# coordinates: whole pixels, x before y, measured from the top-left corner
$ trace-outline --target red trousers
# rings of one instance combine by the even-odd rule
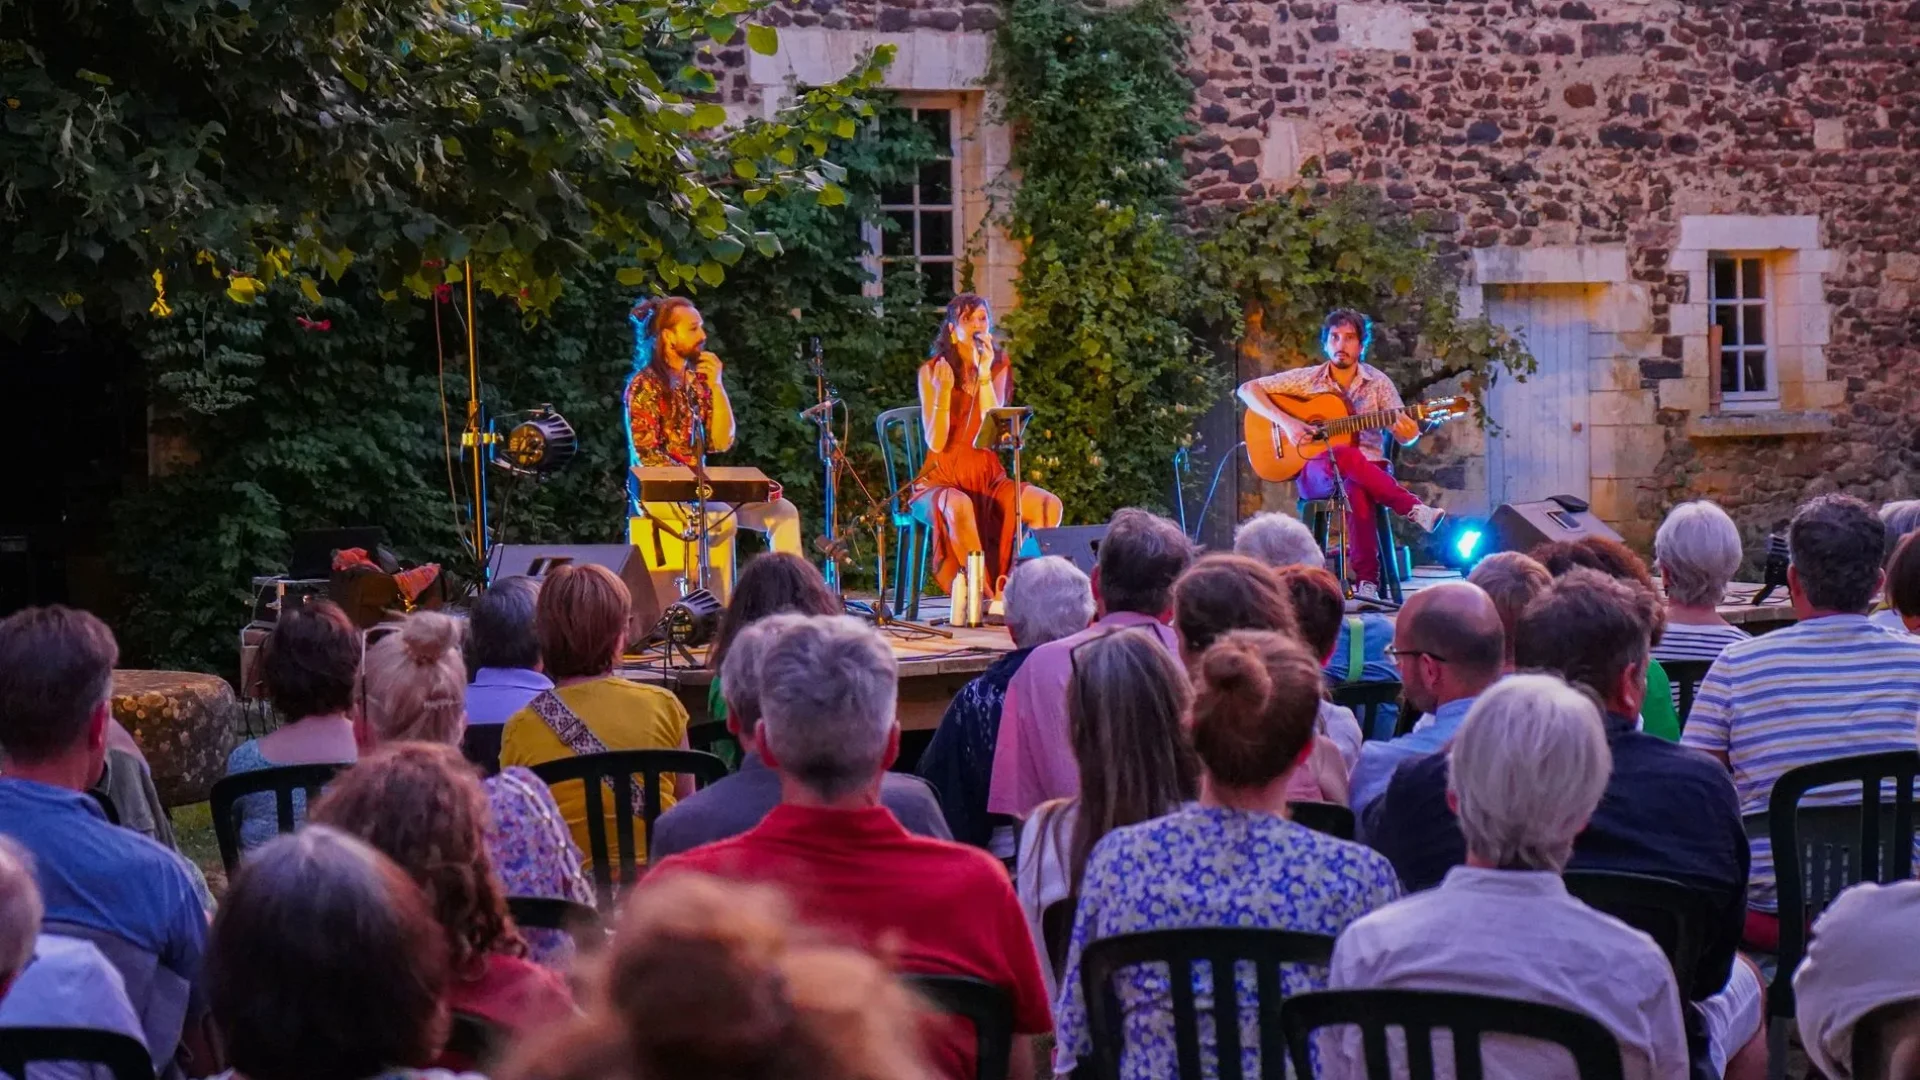
[[[1371,581],[1382,583],[1379,548],[1375,528],[1375,506],[1383,506],[1396,514],[1405,515],[1420,501],[1403,487],[1378,463],[1367,458],[1357,446],[1342,446],[1308,463],[1299,478],[1298,491],[1303,499],[1324,499],[1333,497],[1335,466],[1344,484],[1348,508],[1346,523],[1349,563],[1354,581]]]

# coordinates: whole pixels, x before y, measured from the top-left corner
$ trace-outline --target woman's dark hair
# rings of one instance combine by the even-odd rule
[[[567,563],[546,572],[536,606],[536,630],[547,675],[554,680],[607,675],[616,665],[629,636],[632,603],[629,589],[619,577],[605,567],[589,563]]]
[[[445,939],[422,892],[402,870],[366,843],[332,828],[311,825],[252,851],[236,874],[214,920],[204,974],[213,1016],[231,1067],[250,1080],[338,1080],[379,1075],[395,1068],[424,1066],[438,1055],[446,1033],[445,999],[449,977]]]
[[[936,330],[928,351],[929,356],[953,356],[952,330],[959,320],[975,309],[987,309],[990,326],[992,321],[991,305],[984,297],[973,293],[961,293],[954,296],[945,307],[943,317]]]
[[[1113,829],[1162,816],[1197,795],[1198,766],[1182,724],[1192,692],[1178,663],[1154,636],[1138,628],[1105,633],[1073,648],[1067,697],[1069,732],[1080,772],[1079,810],[1068,857],[1070,889],[1076,894],[1093,846]]]
[[[486,841],[489,805],[475,770],[454,746],[408,741],[380,749],[335,779],[308,818],[352,834],[374,846],[408,873],[423,890],[447,939],[448,957],[457,976],[477,976],[489,953],[524,957],[527,946],[506,910],[504,889],[492,863]]]
[[[749,625],[771,615],[789,612],[813,616],[841,615],[842,608],[817,569],[803,558],[789,553],[768,552],[751,559],[739,575],[720,624],[708,661],[709,668],[718,671],[734,639]]]
[[[1920,532],[1914,532],[1902,538],[1888,563],[1885,593],[1888,605],[1896,612],[1907,617],[1920,616]]]
[[[1591,569],[1617,580],[1638,586],[1657,598],[1659,593],[1652,574],[1646,563],[1622,541],[1602,536],[1586,536],[1574,541],[1551,541],[1535,548],[1530,554],[1545,566],[1551,576],[1557,580],[1574,569]],[[1656,604],[1655,617],[1651,632],[1651,643],[1658,646],[1664,633],[1665,613],[1664,604]]]
[[[309,717],[345,712],[352,706],[363,649],[361,635],[340,607],[329,600],[315,600],[282,612],[265,641],[262,654],[262,675],[269,700],[284,721],[291,722]]]
[[[1296,636],[1244,630],[1226,634],[1205,651],[1194,664],[1195,693],[1190,728],[1194,747],[1207,772],[1218,783],[1241,789],[1261,788],[1293,769],[1314,737],[1325,683],[1319,661]]]
[[[1345,619],[1345,599],[1339,581],[1324,568],[1293,565],[1275,571],[1289,597],[1301,637],[1312,651],[1323,660],[1330,657],[1336,648]]]
[[[1250,557],[1228,554],[1211,554],[1198,559],[1178,577],[1173,586],[1173,625],[1180,634],[1186,657],[1196,658],[1222,635],[1240,629],[1272,631],[1298,637],[1300,630],[1287,588],[1274,568]]]

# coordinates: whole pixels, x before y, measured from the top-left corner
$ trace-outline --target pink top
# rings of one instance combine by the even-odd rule
[[[1078,768],[1070,740],[1066,703],[1073,649],[1084,642],[1114,628],[1151,627],[1169,653],[1178,657],[1178,641],[1174,630],[1148,615],[1118,611],[1103,617],[1081,633],[1037,647],[1008,685],[994,757],[987,806],[988,812],[1023,817],[1048,799],[1073,797],[1079,794]]]

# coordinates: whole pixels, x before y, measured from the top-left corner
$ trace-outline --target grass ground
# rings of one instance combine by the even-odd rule
[[[199,867],[216,899],[224,895],[227,882],[210,816],[210,804],[204,802],[172,808],[171,817],[181,853]]]

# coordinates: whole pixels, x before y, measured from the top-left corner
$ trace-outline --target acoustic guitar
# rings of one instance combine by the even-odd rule
[[[1281,411],[1307,424],[1313,432],[1309,439],[1296,445],[1279,426],[1249,409],[1244,417],[1244,432],[1250,464],[1260,479],[1276,483],[1294,479],[1310,461],[1326,454],[1333,447],[1351,445],[1360,432],[1390,428],[1403,416],[1427,423],[1443,422],[1465,414],[1471,407],[1471,398],[1462,394],[1404,407],[1352,415],[1344,399],[1332,392],[1300,398],[1275,394],[1268,399]]]

